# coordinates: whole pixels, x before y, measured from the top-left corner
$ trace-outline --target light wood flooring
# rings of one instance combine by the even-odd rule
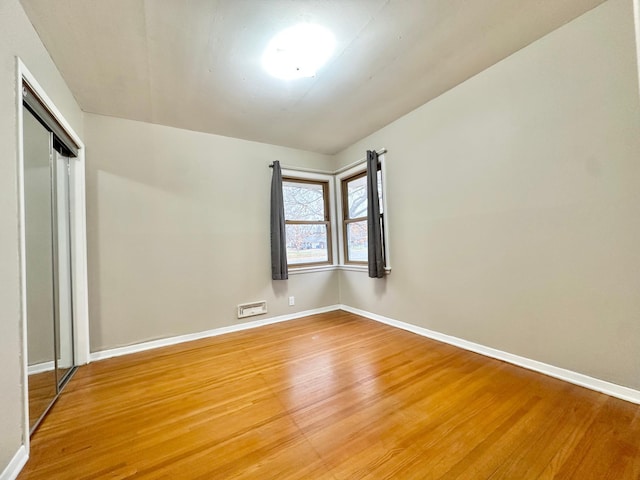
[[[550,479],[605,480],[640,479],[640,406],[639,406],[340,311],[89,364],[79,369],[32,439],[30,459],[19,479],[306,479]]]

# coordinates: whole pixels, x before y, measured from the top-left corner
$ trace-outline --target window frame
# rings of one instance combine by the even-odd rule
[[[340,185],[342,205],[341,219],[342,223],[342,240],[344,264],[361,265],[368,265],[368,260],[361,261],[349,259],[348,238],[348,226],[350,223],[367,222],[367,216],[351,218],[349,215],[348,188],[349,183],[360,178],[365,178],[366,183],[366,169],[350,176],[343,178]],[[380,164],[378,164],[378,170],[380,170]]]
[[[335,263],[336,253],[334,237],[335,227],[335,211],[333,175],[325,174],[318,174],[292,170],[282,169],[282,175],[283,189],[286,182],[299,183],[305,183],[317,185],[321,185],[323,189],[323,195],[325,219],[316,221],[294,220],[288,220],[285,216],[285,230],[287,225],[325,225],[327,229],[327,261],[317,262],[290,263],[287,257],[287,266],[290,273],[295,273],[307,271],[323,270],[330,268],[335,268]]]

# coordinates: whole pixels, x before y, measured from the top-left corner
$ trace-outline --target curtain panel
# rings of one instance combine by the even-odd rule
[[[381,220],[377,178],[378,164],[378,156],[377,152],[368,150],[367,155],[367,222],[368,244],[368,273],[370,278],[383,278],[385,273],[384,267],[383,246]]]
[[[282,175],[279,161],[274,161],[272,167],[271,199],[270,212],[271,242],[271,256],[272,280],[284,280],[288,279],[288,274],[284,207],[282,184]]]

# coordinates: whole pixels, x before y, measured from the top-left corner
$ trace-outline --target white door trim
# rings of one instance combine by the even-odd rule
[[[55,118],[79,147],[78,157],[72,161],[70,182],[71,208],[73,299],[73,309],[75,344],[75,359],[78,366],[89,362],[88,294],[87,276],[85,178],[85,149],[84,144],[20,58],[16,56],[16,109],[18,121],[17,135],[18,173],[19,234],[21,313],[23,397],[23,444],[28,455],[29,451],[28,385],[27,342],[26,266],[24,191],[23,118],[22,97],[23,81],[26,81]]]

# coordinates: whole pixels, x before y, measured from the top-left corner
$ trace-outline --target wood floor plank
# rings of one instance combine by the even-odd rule
[[[474,479],[519,479],[640,480],[640,406],[623,401],[340,311],[92,363],[79,369],[31,441],[31,458],[18,479],[308,479]]]

